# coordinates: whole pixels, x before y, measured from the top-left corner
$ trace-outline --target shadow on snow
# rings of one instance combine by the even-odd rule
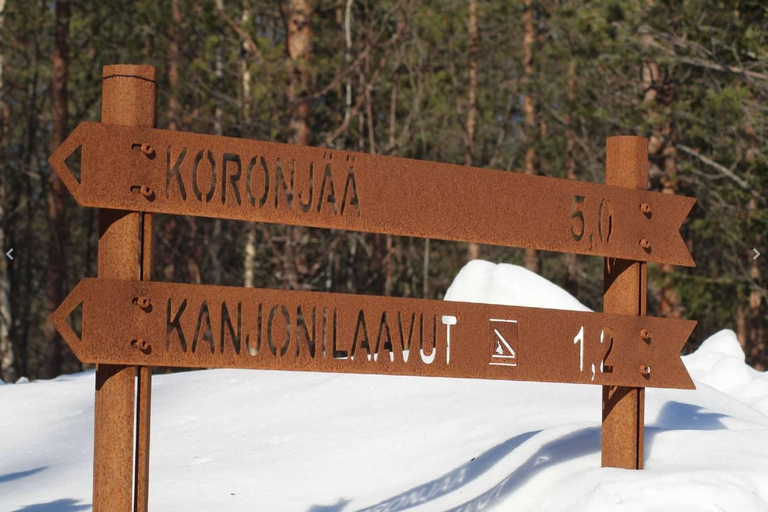
[[[601,437],[601,427],[590,427],[573,432],[543,445],[523,463],[498,483],[479,495],[446,512],[467,512],[485,509],[511,494],[544,469],[600,451]],[[427,503],[449,494],[481,476],[493,466],[542,431],[531,431],[511,438],[493,447],[466,463],[435,479],[419,485],[358,512],[397,512]],[[727,428],[722,422],[723,414],[707,412],[695,405],[671,401],[663,407],[655,424],[646,427],[645,438],[646,458],[652,450],[654,436],[662,432],[676,430],[719,430]],[[340,500],[336,505],[326,506],[313,505],[308,512],[342,512],[350,500]]]
[[[42,471],[47,467],[43,466],[34,469],[1,475],[0,476],[0,485],[15,480],[27,477],[33,475]]]
[[[91,509],[91,505],[78,505],[79,500],[69,499],[60,499],[50,502],[25,506],[14,511],[15,512],[74,512],[87,510]]]
[[[87,510],[91,508],[91,504],[78,504],[79,500],[69,499],[59,499],[51,502],[27,505],[14,509],[14,512],[75,512]],[[3,484],[34,475],[46,469],[44,466],[29,470],[0,475],[0,493],[2,493]]]

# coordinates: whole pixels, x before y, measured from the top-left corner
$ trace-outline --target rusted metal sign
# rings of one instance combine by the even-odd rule
[[[678,230],[695,202],[693,198],[560,179],[367,154],[153,129],[83,122],[51,157],[50,164],[82,206],[246,220],[463,241],[693,266],[693,260]],[[68,169],[65,159],[82,146],[82,164],[79,179]]]
[[[78,358],[83,362],[127,365],[271,369],[537,381],[649,387],[695,388],[678,354],[697,322],[689,321],[456,302],[338,294],[99,279],[83,279],[53,316],[53,321]],[[67,322],[67,316],[82,302],[83,306],[83,336],[79,339]]]

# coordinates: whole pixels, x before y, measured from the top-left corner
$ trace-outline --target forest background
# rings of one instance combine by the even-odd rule
[[[649,137],[651,190],[695,197],[699,201],[681,231],[699,265],[695,268],[649,265],[649,315],[698,319],[699,325],[686,348],[689,352],[713,332],[728,326],[736,331],[752,366],[765,370],[768,315],[768,6],[762,0],[422,0],[0,0],[0,249],[13,249],[13,260],[0,256],[0,378],[10,382],[21,376],[44,378],[82,369],[46,318],[81,278],[95,275],[98,220],[95,210],[78,207],[46,161],[79,122],[100,120],[101,66],[115,63],[148,64],[159,68],[159,128],[337,148],[603,183],[607,136],[638,135]],[[158,215],[155,226],[154,279],[167,281],[441,298],[456,272],[471,258],[522,264],[561,285],[594,310],[602,309],[603,259],[599,258],[371,234]],[[754,261],[753,246],[767,254]]]

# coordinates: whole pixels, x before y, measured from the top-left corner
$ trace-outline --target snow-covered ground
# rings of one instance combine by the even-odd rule
[[[684,361],[698,388],[694,391],[649,389],[646,394],[646,471],[600,469],[600,387],[592,386],[397,377],[224,370],[197,371],[154,377],[153,400],[150,509],[156,511],[378,512],[413,511],[768,511],[768,375],[749,369],[733,331],[717,332]],[[90,510],[91,498],[94,372],[85,372],[48,381],[0,386],[0,511],[67,512]],[[587,309],[559,287],[519,267],[476,261],[464,268],[448,291],[446,299],[566,309]]]

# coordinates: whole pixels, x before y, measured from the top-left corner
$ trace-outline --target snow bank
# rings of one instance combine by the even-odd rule
[[[730,330],[722,330],[704,341],[697,351],[683,358],[689,372],[699,385],[709,386],[738,400],[753,407],[768,416],[768,374],[757,371],[745,364],[745,355],[734,332]]]
[[[154,378],[150,509],[165,511],[297,511],[302,512],[489,511],[768,511],[768,417],[765,410],[766,376],[748,368],[732,333],[723,331],[710,338],[697,352],[684,359],[699,388],[695,391],[648,389],[646,396],[645,471],[600,469],[600,387],[590,386],[354,375],[218,370],[159,375]],[[94,372],[88,372],[46,381],[0,387],[0,511],[69,512],[90,510],[91,496]],[[560,288],[518,267],[475,261],[460,271],[446,298],[554,308],[586,309]]]
[[[472,302],[543,308],[562,310],[591,311],[565,290],[537,274],[519,266],[507,264],[496,264],[481,260],[473,260],[462,268],[445,294],[445,300],[453,301]]]

